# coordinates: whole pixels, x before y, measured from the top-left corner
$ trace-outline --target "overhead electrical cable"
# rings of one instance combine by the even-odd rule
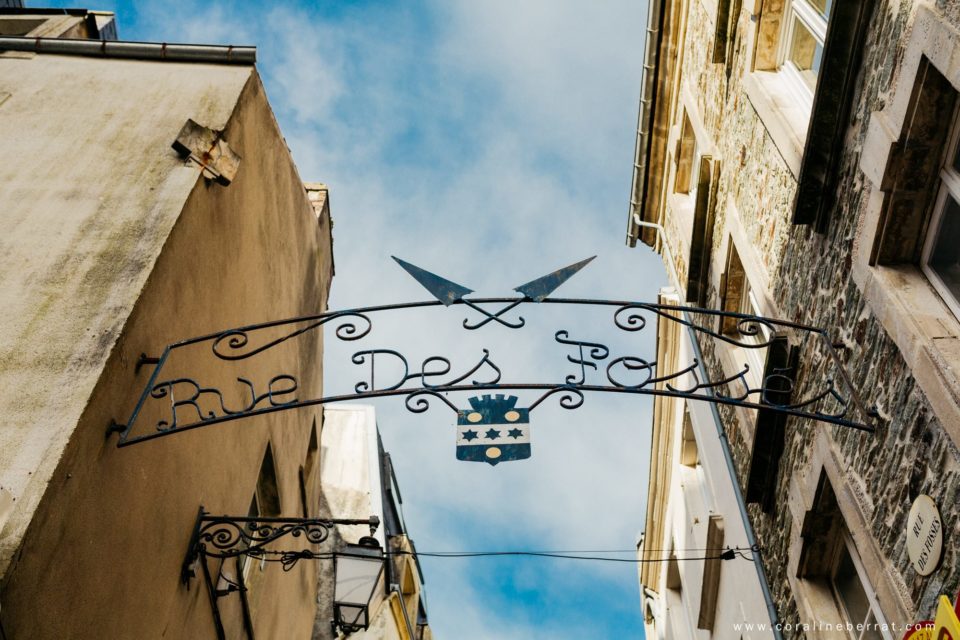
[[[531,557],[588,561],[640,564],[693,561],[744,559],[751,562],[753,558],[747,553],[759,551],[759,547],[722,548],[689,550],[682,549],[674,551],[713,551],[717,555],[645,558],[618,558],[588,555],[579,555],[569,552],[545,551],[461,551],[439,552],[387,551],[384,556],[407,556],[437,558],[454,558],[458,559],[488,557]],[[246,554],[270,562],[281,562],[285,570],[290,570],[300,559],[310,559],[317,560],[336,558],[337,552],[316,552],[306,549],[299,551],[283,551],[256,549]],[[635,550],[622,550],[608,551],[594,551],[590,553],[635,553]]]

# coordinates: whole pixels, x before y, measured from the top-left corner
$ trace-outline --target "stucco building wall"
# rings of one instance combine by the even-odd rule
[[[0,58],[0,90],[11,95],[0,108],[0,135],[10,153],[0,169],[5,234],[0,252],[0,296],[8,313],[0,347],[0,404],[8,418],[0,437],[0,482],[17,500],[0,536],[0,612],[7,635],[18,638],[77,638],[216,637],[210,605],[200,579],[181,586],[179,572],[199,506],[217,514],[246,515],[267,444],[273,449],[282,514],[300,517],[299,473],[319,411],[288,412],[202,429],[120,449],[104,433],[111,419],[125,421],[152,371],[149,365],[136,370],[140,353],[156,357],[167,343],[256,321],[323,311],[332,272],[329,211],[314,211],[276,123],[255,70],[247,66],[135,61],[47,55]],[[303,562],[287,574],[271,563],[249,594],[257,637],[306,637],[315,612],[316,566]],[[234,181],[227,187],[200,177],[199,168],[169,148],[187,117],[218,131],[243,160]],[[319,332],[248,363],[243,374],[261,388],[278,372],[296,375],[303,395],[320,396],[322,346]],[[168,370],[228,388],[223,367],[208,353],[191,352]],[[220,600],[229,638],[243,631],[237,594]],[[149,429],[157,417],[146,414],[140,426]]]

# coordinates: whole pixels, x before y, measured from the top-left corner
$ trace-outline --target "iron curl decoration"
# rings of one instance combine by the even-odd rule
[[[321,521],[273,524],[253,521],[241,523],[234,521],[219,521],[209,523],[201,529],[199,538],[202,543],[209,543],[213,547],[205,552],[212,557],[230,557],[241,554],[252,555],[276,539],[289,535],[295,538],[302,536],[311,544],[320,544],[329,537],[330,527]]]
[[[338,314],[332,319],[339,319],[347,317],[357,318],[365,322],[366,326],[358,330],[357,325],[353,322],[345,322],[341,324],[336,328],[335,333],[336,337],[343,341],[353,341],[361,339],[367,336],[372,329],[372,322],[366,314],[360,312],[352,311]]]
[[[805,410],[809,408],[813,408],[812,415],[833,419],[842,419],[848,412],[850,403],[850,399],[842,396],[836,389],[834,380],[828,377],[825,382],[826,388],[822,391],[807,398],[791,404],[773,404],[772,406],[782,409],[791,410]],[[836,401],[840,407],[839,411],[833,413],[816,409],[816,405],[829,397]]]
[[[359,340],[369,334],[372,329],[372,322],[366,314],[353,311],[333,313],[300,328],[265,343],[253,349],[239,353],[234,353],[247,347],[250,341],[249,333],[256,331],[262,331],[264,327],[252,327],[228,330],[220,334],[213,340],[212,351],[220,360],[233,361],[246,359],[270,349],[284,342],[318,328],[334,320],[340,321],[346,318],[359,319],[366,324],[359,329],[356,320],[348,320],[338,325],[334,333],[340,340],[347,341]]]
[[[407,395],[405,399],[405,407],[412,413],[418,414],[426,412],[430,407],[429,396],[439,399],[449,407],[456,413],[460,410],[445,397],[438,392],[431,389],[424,389],[413,392]]]
[[[201,506],[191,535],[187,553],[181,568],[181,580],[186,583],[195,576],[194,568],[198,561],[205,562],[207,557],[222,559],[244,556],[265,559],[269,556],[280,556],[282,562],[285,557],[284,569],[289,570],[300,559],[321,559],[332,555],[316,553],[309,549],[281,550],[267,549],[267,546],[283,538],[302,538],[307,545],[318,545],[327,541],[334,526],[343,525],[364,525],[369,527],[372,535],[380,525],[380,519],[375,515],[365,519],[333,519],[272,517],[210,516]]]
[[[281,552],[280,557],[280,563],[284,572],[289,572],[295,567],[299,560],[304,559],[310,560],[317,559],[322,556],[308,550],[302,550],[298,552]]]
[[[262,555],[266,546],[281,538],[287,537],[304,539],[307,544],[316,545],[327,541],[334,524],[369,524],[373,527],[371,519],[346,521],[336,520],[284,518],[261,518],[221,516],[203,516],[196,531],[196,543],[208,557],[225,558],[241,555],[257,556]]]
[[[575,386],[563,385],[549,390],[541,396],[529,406],[528,410],[531,412],[547,398],[555,394],[561,394],[559,401],[559,405],[563,408],[569,410],[574,410],[582,406],[585,400],[584,393]]]
[[[621,319],[621,314],[627,312],[632,312],[636,310],[655,311],[647,305],[641,304],[628,304],[617,309],[614,314],[614,322],[616,326],[622,330],[632,332],[640,331],[646,327],[647,319],[638,313],[629,313],[625,319]]]
[[[700,333],[740,348],[759,349],[771,346],[778,326],[798,328],[794,323],[779,322],[758,316],[732,312],[725,312],[707,309],[640,303],[631,303],[619,307],[614,314],[614,324],[622,330],[634,332],[643,329],[646,325],[646,318],[635,311],[647,311],[671,322],[686,326]],[[737,321],[737,333],[746,339],[740,340],[701,324],[688,320],[680,313],[689,312],[733,319]],[[627,318],[620,318],[623,313],[628,313]],[[754,339],[759,335],[763,339],[759,340]]]
[[[735,344],[743,348],[756,349],[768,347],[773,341],[776,327],[767,320],[754,316],[737,319],[737,334],[751,339],[747,341],[739,341]],[[753,341],[752,339],[760,335],[760,340]]]
[[[483,320],[471,324],[468,319],[464,319],[462,325],[464,329],[473,331],[481,328],[492,321],[511,329],[518,329],[524,327],[526,323],[525,319],[519,315],[516,322],[511,322],[502,318],[501,316],[527,300],[523,298],[516,299],[495,313],[492,313],[481,307],[470,300],[461,298],[460,301],[484,316]]]

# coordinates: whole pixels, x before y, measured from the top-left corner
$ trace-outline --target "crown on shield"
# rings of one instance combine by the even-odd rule
[[[492,412],[505,412],[515,407],[518,400],[517,396],[506,396],[503,394],[497,394],[493,398],[489,393],[480,397],[472,397],[467,399],[474,410],[481,411],[485,409]]]

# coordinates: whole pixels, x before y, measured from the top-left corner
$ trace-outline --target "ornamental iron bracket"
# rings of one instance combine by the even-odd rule
[[[284,571],[291,571],[301,559],[315,560],[332,559],[335,552],[322,552],[311,547],[327,541],[334,526],[342,525],[367,525],[372,536],[381,523],[376,515],[365,519],[327,519],[271,517],[213,516],[200,507],[181,569],[181,581],[187,588],[199,569],[209,598],[218,640],[225,640],[226,633],[221,614],[219,599],[239,593],[245,633],[250,640],[254,637],[245,577],[245,565],[250,562],[280,562]],[[302,543],[299,549],[277,549],[275,543],[285,539],[299,539]],[[211,570],[209,559],[220,560],[215,564],[216,576]],[[226,563],[233,559],[232,568]]]

